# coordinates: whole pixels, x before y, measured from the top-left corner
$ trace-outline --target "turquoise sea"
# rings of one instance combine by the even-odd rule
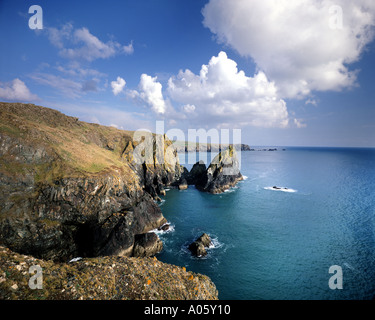
[[[188,270],[208,275],[218,287],[220,299],[368,299],[375,298],[375,149],[339,148],[299,148],[285,147],[286,151],[255,151],[241,152],[241,173],[247,178],[229,191],[219,195],[213,195],[200,192],[192,186],[182,191],[171,189],[163,199],[161,206],[162,211],[172,227],[168,232],[158,232],[164,244],[164,250],[157,256],[160,261],[185,266]],[[205,231],[214,241],[205,258],[192,257],[186,246]],[[329,274],[329,268],[334,265],[341,267],[343,288],[334,290],[329,287],[330,278],[338,274]],[[288,188],[288,190],[271,190],[274,185]],[[182,154],[179,159],[183,160],[188,155]],[[184,164],[189,170],[193,164]],[[208,154],[199,154],[202,158]]]

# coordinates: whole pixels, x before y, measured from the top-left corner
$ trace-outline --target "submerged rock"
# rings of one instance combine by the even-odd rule
[[[204,233],[197,239],[192,243],[190,244],[188,248],[192,253],[194,255],[198,257],[204,256],[207,255],[206,247],[207,249],[212,243],[211,239],[208,234]]]

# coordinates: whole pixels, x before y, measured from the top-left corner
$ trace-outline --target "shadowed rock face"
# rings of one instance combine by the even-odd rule
[[[140,257],[148,257],[153,256],[162,251],[163,247],[163,243],[162,242],[159,238],[154,232],[150,232],[150,233],[141,234],[135,236],[135,243],[133,251],[133,256]]]
[[[207,182],[206,171],[207,169],[205,164],[202,160],[193,165],[193,166],[188,175],[187,179],[189,184],[196,185],[203,185]]]
[[[165,152],[166,161],[160,164],[155,156],[150,163],[136,163],[132,161],[133,151],[139,144],[132,141],[132,132],[81,122],[74,118],[66,116],[55,110],[27,104],[0,103],[0,242],[15,251],[36,256],[40,258],[65,261],[75,256],[132,255],[136,235],[145,233],[164,224],[166,221],[155,201],[162,190],[179,179],[183,170],[172,152]],[[162,136],[165,151],[171,142]]]

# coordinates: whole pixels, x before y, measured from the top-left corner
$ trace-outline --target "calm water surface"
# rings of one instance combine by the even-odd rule
[[[241,173],[248,178],[227,192],[216,196],[200,192],[192,186],[182,191],[172,189],[168,191],[161,206],[164,215],[173,227],[170,231],[158,234],[164,243],[164,248],[158,259],[164,262],[184,266],[189,270],[208,275],[218,287],[220,299],[372,299],[375,295],[375,149],[291,148],[284,151],[254,151],[241,153]],[[212,237],[214,244],[205,258],[193,258],[186,246],[204,232]],[[328,283],[331,276],[328,271],[331,265],[341,266],[343,273],[343,290],[330,290]],[[284,191],[271,190],[273,185],[289,188]],[[185,165],[189,170],[192,165]]]

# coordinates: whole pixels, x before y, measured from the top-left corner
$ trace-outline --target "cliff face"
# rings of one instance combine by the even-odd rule
[[[133,249],[135,236],[160,226],[166,222],[159,208],[155,203],[165,186],[172,184],[180,178],[182,169],[175,154],[167,149],[171,142],[164,137],[159,137],[164,143],[164,154],[168,161],[160,162],[154,151],[152,161],[141,163],[132,161],[134,151],[142,142],[137,143],[133,142],[133,133],[116,129],[78,121],[78,119],[66,116],[55,110],[27,104],[0,103],[0,242],[13,250],[40,258],[65,261],[76,256],[122,255],[131,256]]]

